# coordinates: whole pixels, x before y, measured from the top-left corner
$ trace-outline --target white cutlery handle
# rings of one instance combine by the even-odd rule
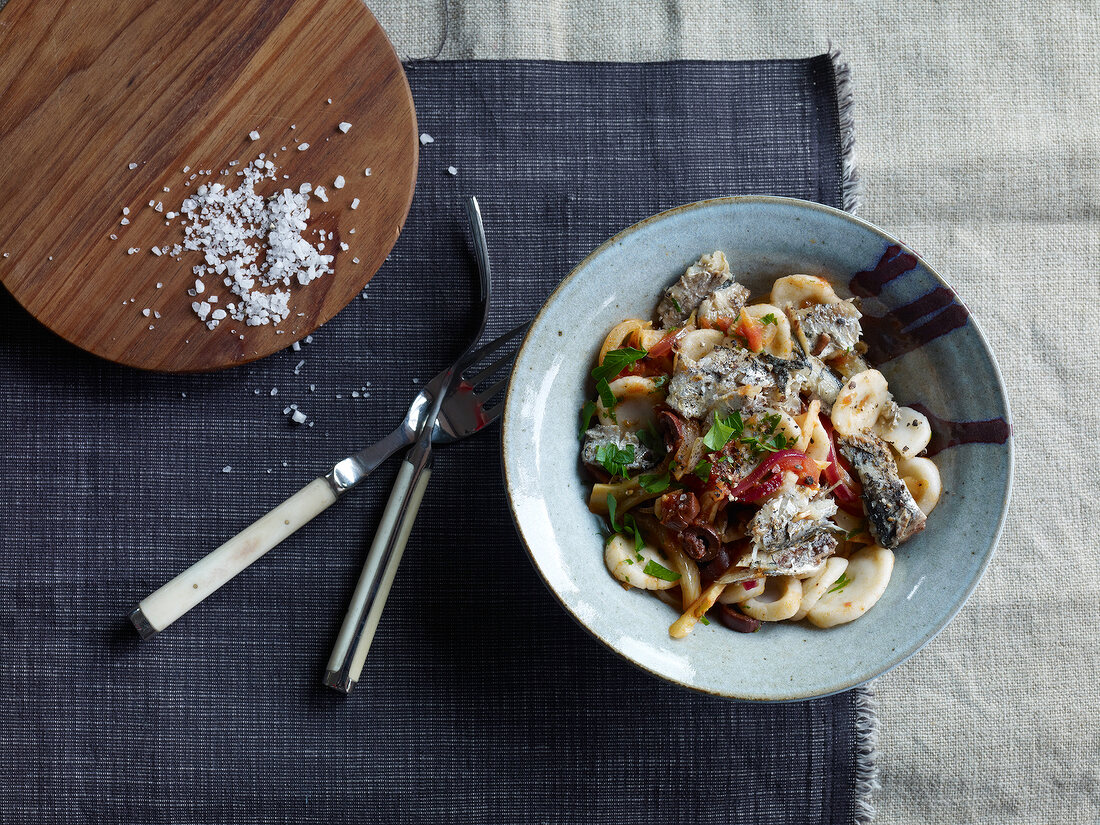
[[[403,460],[401,466],[338,636],[326,670],[325,683],[347,694],[360,676],[428,482],[432,470],[425,465],[417,474],[416,467],[408,460]]]
[[[316,478],[288,499],[141,601],[130,617],[143,638],[149,638],[167,627],[336,501],[336,495],[326,478]]]

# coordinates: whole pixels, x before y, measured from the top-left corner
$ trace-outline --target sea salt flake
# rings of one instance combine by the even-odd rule
[[[433,137],[425,132],[420,134],[419,138],[421,145],[427,145],[435,142]]]
[[[272,387],[270,391],[270,396],[276,396],[278,393],[278,388],[276,387]]]
[[[222,472],[225,473],[231,473],[232,469],[231,465],[227,465],[222,468]]]
[[[352,124],[349,122],[340,122],[338,127],[341,132],[346,134],[352,127]]]
[[[354,210],[357,209],[360,203],[360,198],[354,198],[350,204],[350,208]]]
[[[260,138],[260,132],[254,130],[249,133],[250,140],[255,141]]]
[[[300,424],[307,422],[307,416],[299,410],[295,410],[291,416],[291,420],[295,423]]]
[[[448,173],[453,176],[457,176],[459,170],[453,165],[447,168]]]
[[[138,164],[132,162],[128,164],[128,168],[129,170],[133,170],[137,168]]]
[[[309,147],[309,143],[305,142],[298,144],[297,149],[300,151],[304,151],[308,149]]]
[[[345,180],[342,175],[338,175],[335,179],[333,184],[336,189],[342,189],[345,184]]]

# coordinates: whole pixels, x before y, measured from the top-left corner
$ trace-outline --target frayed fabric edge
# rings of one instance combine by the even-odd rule
[[[828,54],[833,66],[836,88],[838,111],[838,121],[842,154],[842,206],[845,211],[855,214],[862,208],[863,188],[855,157],[854,116],[854,97],[849,64],[841,58],[841,51],[828,42]]]
[[[855,729],[857,738],[856,758],[855,807],[854,825],[871,825],[875,818],[875,810],[872,801],[872,793],[880,788],[878,777],[878,723],[877,700],[871,685],[856,689],[855,701],[856,711]]]

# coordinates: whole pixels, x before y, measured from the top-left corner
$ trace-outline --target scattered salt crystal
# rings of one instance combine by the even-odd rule
[[[369,177],[372,173],[372,169],[368,166],[364,171],[364,175]]]
[[[157,246],[153,246],[151,249],[152,253],[158,257],[162,255],[162,253],[161,249]]]
[[[160,312],[155,310],[154,310],[153,314],[156,319],[160,319],[162,317]]]
[[[355,264],[359,264],[360,262],[359,258],[357,257],[353,257],[352,262]]]
[[[283,461],[282,464],[283,467],[287,467],[288,466],[288,462],[287,461]]]
[[[299,410],[295,410],[291,416],[291,420],[296,423],[299,424],[305,423],[308,417]]]
[[[162,202],[157,202],[154,207],[154,210],[158,212],[162,212],[164,211],[163,204]]]
[[[309,194],[312,190],[312,184],[308,182],[303,182],[299,187],[299,194]]]
[[[341,241],[340,246],[343,251],[348,251],[349,247],[350,246],[346,243],[342,242]]]
[[[327,195],[325,190],[323,186],[319,186],[314,189],[313,194],[322,201],[327,203],[328,201]]]
[[[282,414],[284,415],[288,415],[292,410],[292,406],[288,406],[283,408]]]
[[[202,294],[205,290],[205,286],[204,282],[200,279],[196,279],[195,282],[194,289],[196,294]]]
[[[434,143],[434,139],[429,133],[423,132],[425,133],[421,133],[419,138],[421,145],[426,145]]]
[[[305,339],[304,338],[306,344],[312,343],[313,339],[313,335],[307,335]]]
[[[455,176],[458,174],[458,170],[454,165],[447,167],[447,171],[450,175]]]
[[[138,164],[132,162],[128,164],[128,168],[129,170],[133,170],[137,168]]]
[[[153,330],[155,328],[154,325],[150,324],[148,328],[149,330]]]
[[[189,166],[185,166],[182,170],[182,173],[186,174],[187,173],[190,171],[190,167]]]
[[[342,175],[338,175],[335,179],[333,184],[336,189],[342,189],[345,184],[345,180]]]
[[[260,132],[254,130],[249,133],[249,138],[253,141],[257,141],[260,137]]]
[[[132,255],[139,251],[139,248],[135,247],[132,247],[127,250],[127,255]]]
[[[332,99],[330,98],[328,98],[326,102],[328,103],[326,104],[330,104],[332,103]]]
[[[289,128],[293,130],[296,129],[296,125],[295,124],[291,124]]]
[[[229,473],[232,471],[232,467],[229,465],[227,465],[222,468],[222,472],[225,473]]]
[[[299,151],[303,151],[309,148],[309,143],[303,142],[298,145],[297,148]]]
[[[276,387],[272,387],[270,391],[270,396],[276,396],[278,393],[278,388]]]
[[[129,214],[130,212],[129,208],[127,207],[122,207],[122,213],[124,216]]]
[[[353,391],[350,395],[354,398],[358,398],[361,396],[360,395],[359,391]]]
[[[181,398],[186,398],[187,396],[186,392],[180,392]]]
[[[353,227],[348,230],[349,234],[354,234],[356,233],[356,229]]]
[[[156,288],[159,289],[160,289],[163,287],[163,283],[161,282],[157,282],[156,284]]]
[[[169,193],[170,192],[170,188],[167,186],[165,186],[164,185],[163,190],[165,193]]]
[[[337,126],[342,133],[346,133],[352,128],[352,124],[349,122],[342,122]]]
[[[358,208],[360,202],[360,198],[354,198],[350,204],[350,208],[354,210]]]
[[[148,317],[149,317],[151,313],[151,309],[147,308],[146,308],[142,310],[142,312],[143,316]]]
[[[291,349],[296,352],[301,350],[300,342],[295,341],[297,342],[292,343],[291,348]]]
[[[225,318],[227,314],[224,309],[215,309],[211,314],[211,318],[214,320],[221,320]]]
[[[304,359],[298,362],[293,371],[295,375],[299,375],[301,369],[305,363]]]
[[[129,224],[130,223],[129,219],[124,217],[120,221],[120,225],[124,226]]]
[[[216,295],[210,295],[207,300],[211,303],[217,303],[218,301],[218,296]]]
[[[171,211],[170,211],[165,214],[166,219],[172,219],[176,217],[178,213]]]
[[[111,240],[117,240],[117,234],[113,233],[109,236]],[[7,257],[7,253],[5,253],[4,257]]]
[[[315,386],[314,384],[310,384],[309,387],[310,391],[313,392],[315,391]]]

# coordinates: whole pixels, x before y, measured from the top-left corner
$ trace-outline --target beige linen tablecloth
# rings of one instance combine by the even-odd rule
[[[880,789],[874,797],[881,823],[1096,823],[1100,818],[1100,633],[1097,629],[1100,599],[1100,496],[1099,404],[1092,398],[1098,378],[1100,326],[1100,13],[1096,5],[952,2],[924,10],[919,3],[804,3],[694,2],[493,2],[451,0],[442,57],[637,60],[801,57],[822,52],[830,40],[850,64],[855,89],[856,157],[865,187],[861,215],[910,243],[946,275],[978,318],[1003,368],[1015,421],[1017,468],[1011,511],[999,551],[977,592],[950,627],[917,656],[875,682],[880,716]],[[371,5],[404,58],[435,54],[443,32],[443,0],[376,0]]]

